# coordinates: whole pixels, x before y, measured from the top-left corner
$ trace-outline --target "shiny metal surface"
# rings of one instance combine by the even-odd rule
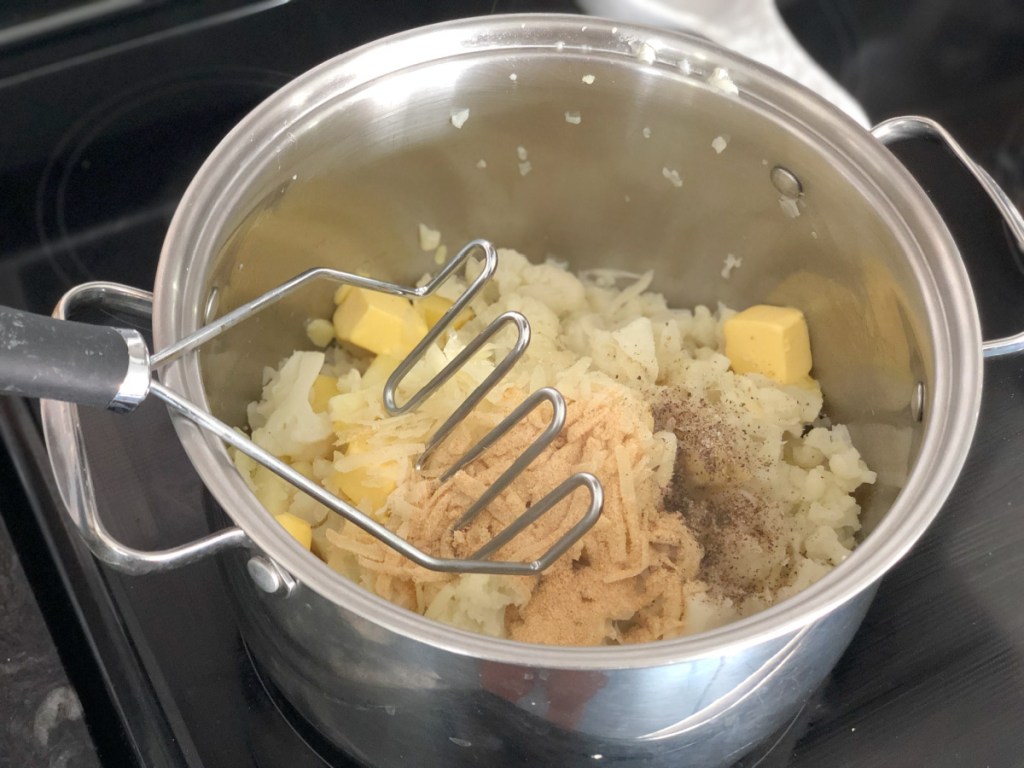
[[[198,328],[211,289],[219,291],[222,307],[237,306],[302,268],[327,264],[410,280],[431,268],[429,255],[416,256],[415,225],[422,220],[457,240],[475,232],[535,256],[555,254],[575,267],[657,268],[658,286],[673,302],[786,303],[802,307],[811,324],[816,366],[833,418],[848,424],[880,482],[863,500],[866,538],[850,558],[815,586],[766,612],[699,636],[630,647],[570,648],[532,646],[473,635],[410,614],[350,584],[296,546],[254,501],[216,439],[182,428],[181,440],[213,495],[258,547],[298,581],[287,599],[266,596],[250,583],[243,562],[229,568],[248,643],[296,708],[339,744],[381,764],[462,765],[484,762],[504,744],[518,762],[590,763],[607,755],[628,764],[715,764],[736,758],[780,723],[819,682],[850,639],[879,578],[912,546],[939,509],[964,459],[977,417],[981,378],[980,330],[967,280],[950,237],[924,192],[882,146],[840,112],[782,78],[698,39],[574,17],[539,16],[471,20],[409,33],[356,50],[295,80],[239,124],[198,173],[171,225],[157,277],[155,327],[158,346],[172,343]],[[240,325],[214,342],[201,362],[184,356],[167,368],[167,381],[230,423],[240,423],[242,407],[258,390],[260,368],[303,344],[302,321],[330,298],[314,292],[281,304],[257,326]],[[804,185],[795,217],[782,208],[768,169],[787,167]],[[927,385],[924,421],[915,421],[911,405],[919,381]],[[726,282],[720,268],[726,253],[741,253],[744,265]],[[472,110],[461,130],[449,122],[453,110]],[[528,175],[517,163],[517,146],[529,150]],[[667,183],[665,170],[679,172],[683,187]],[[727,135],[728,147],[719,155],[710,143]],[[578,124],[564,121],[567,108],[582,116]],[[720,87],[723,68],[735,88]]]
[[[435,767],[467,765],[511,766],[649,765],[713,767],[730,763],[781,725],[837,661],[859,625],[875,590],[871,587],[837,611],[795,631],[749,647],[708,652],[677,664],[668,659],[646,667],[581,669],[546,665],[543,652],[532,663],[508,664],[424,644],[413,638],[385,631],[369,616],[361,616],[322,599],[301,584],[288,599],[273,598],[255,587],[245,571],[243,556],[229,556],[226,569],[249,647],[288,699],[328,737],[366,765]]]
[[[129,413],[144,401],[149,392],[151,378],[148,348],[142,334],[135,330],[119,328],[117,330],[124,339],[129,353],[128,366],[125,377],[117,394],[106,408],[119,413]]]
[[[246,569],[251,580],[257,588],[268,594],[280,596],[286,596],[297,587],[297,582],[281,569],[270,559],[262,555],[254,555],[247,560]]]
[[[946,129],[932,119],[917,116],[903,116],[889,119],[872,128],[872,134],[882,142],[888,144],[907,139],[922,138],[937,140],[944,144],[972,175],[991,200],[1002,217],[1015,247],[1024,254],[1024,217],[1016,206],[986,170],[974,161]],[[984,341],[982,347],[984,356],[988,358],[1019,354],[1024,350],[1024,331],[1002,338]]]
[[[480,274],[445,314],[441,321],[424,338],[389,378],[385,391],[385,402],[390,412],[398,413],[413,406],[428,395],[437,380],[431,382],[402,408],[395,406],[394,390],[429,345],[435,341],[455,317],[492,276],[497,266],[497,255],[489,242],[474,239],[457,252],[428,284],[418,287],[378,279],[320,266],[311,268],[292,276],[218,318],[211,317],[219,300],[219,291],[212,290],[206,304],[204,324],[186,337],[176,341],[152,355],[152,366],[158,367],[171,363],[240,324],[253,319],[262,311],[287,298],[316,282],[326,281],[334,285],[347,285],[412,298],[420,298],[431,295],[442,284],[478,250],[484,253],[484,265]]]
[[[495,366],[493,370],[465,401],[461,403],[430,438],[421,454],[416,458],[415,467],[421,471],[429,458],[449,434],[484,397],[507,373],[526,350],[531,334],[529,322],[520,312],[504,312],[496,318],[479,334],[443,369],[427,384],[400,406],[396,402],[396,391],[399,383],[414,365],[418,357],[416,349],[392,373],[384,387],[384,404],[391,415],[407,412],[424,400],[497,334],[506,327],[512,327],[516,333],[516,339],[509,351]],[[553,423],[557,423],[557,434],[564,422],[564,400],[559,393],[554,403],[561,403],[561,408],[555,407],[553,413]],[[493,432],[479,443],[470,454],[492,442],[491,435],[497,435]],[[455,470],[449,468],[442,477],[447,480]],[[458,467],[464,465],[464,459],[452,466]]]
[[[871,125],[864,109],[856,99],[807,53],[785,23],[774,0],[580,0],[580,6],[590,14],[661,26],[706,36],[718,44],[779,71],[822,96],[844,111],[865,128]]]
[[[797,177],[791,172],[780,166],[776,166],[770,171],[770,176],[772,183],[783,198],[794,200],[798,199],[803,193],[802,185]]]
[[[145,551],[126,546],[111,534],[103,523],[97,504],[77,406],[71,403],[43,399],[40,403],[43,430],[51,465],[60,494],[70,517],[83,539],[95,556],[127,573],[140,574],[172,570],[227,549],[246,545],[249,539],[241,528],[230,527],[189,543],[160,551]],[[65,294],[54,311],[54,317],[67,320],[79,308],[85,306],[107,306],[147,317],[152,305],[152,295],[144,291],[111,283],[95,282],[77,286]],[[150,378],[147,365],[147,383]]]

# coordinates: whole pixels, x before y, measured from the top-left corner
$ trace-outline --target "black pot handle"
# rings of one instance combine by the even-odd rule
[[[878,124],[870,132],[885,145],[912,138],[923,138],[941,141],[972,175],[995,205],[1003,219],[1017,248],[1024,254],[1024,218],[1008,196],[984,168],[975,163],[949,132],[934,120],[918,116],[904,116],[888,119]],[[982,342],[983,357],[994,358],[1024,353],[1024,331],[1010,336]]]

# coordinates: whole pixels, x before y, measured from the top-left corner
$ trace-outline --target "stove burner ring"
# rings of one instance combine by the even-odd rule
[[[109,238],[125,229],[159,222],[164,230],[182,193],[203,160],[231,127],[249,110],[292,77],[281,71],[254,69],[181,74],[133,87],[96,106],[72,125],[62,137],[48,159],[36,192],[35,221],[41,248],[61,281],[68,286],[97,277],[89,249],[102,249]]]

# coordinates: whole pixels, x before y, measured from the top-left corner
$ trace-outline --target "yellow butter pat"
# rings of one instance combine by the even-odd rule
[[[398,463],[393,461],[386,461],[346,471],[336,471],[328,482],[332,490],[339,491],[357,506],[368,506],[373,513],[378,513],[385,506],[388,496],[397,488],[400,470]],[[367,452],[368,446],[360,441],[353,441],[346,447],[345,454],[349,456]]]
[[[252,476],[254,491],[265,508],[273,515],[286,512],[294,492],[294,487],[265,466],[257,465]]]
[[[408,300],[400,297],[360,288],[352,288],[338,306],[333,317],[334,328],[339,339],[353,344],[376,354],[390,354],[403,357],[420,341],[427,331],[427,326],[422,316],[415,311]]]
[[[312,529],[310,524],[304,520],[290,513],[282,513],[275,515],[275,520],[292,536],[303,546],[308,550],[311,548],[312,540]]]
[[[740,374],[758,373],[784,384],[807,384],[812,364],[808,327],[802,312],[795,308],[764,305],[756,305],[729,318],[724,324],[725,354],[730,359],[733,371]]]
[[[398,481],[391,481],[381,476],[382,472],[378,472],[373,475],[366,469],[357,469],[346,472],[336,472],[328,482],[332,491],[339,492],[355,505],[364,508],[368,507],[371,513],[375,515],[384,508],[388,497],[395,489]]]
[[[334,377],[319,374],[314,381],[309,394],[309,402],[314,412],[321,413],[327,411],[330,399],[338,394],[337,381]]]
[[[415,302],[414,306],[416,310],[424,319],[429,329],[437,324],[445,313],[453,306],[454,302],[436,295],[431,295]],[[472,312],[466,309],[457,316],[450,327],[458,331],[472,316]]]
[[[335,305],[340,305],[348,295],[354,288],[351,284],[343,283],[336,289],[333,297]]]

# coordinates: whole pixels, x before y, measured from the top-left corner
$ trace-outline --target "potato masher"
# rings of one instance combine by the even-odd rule
[[[312,281],[325,280],[414,299],[430,296],[476,253],[482,256],[480,272],[392,373],[383,388],[384,407],[391,416],[408,412],[431,396],[462,367],[490,339],[507,325],[515,329],[516,341],[495,368],[433,434],[415,465],[420,470],[429,456],[518,361],[530,342],[530,324],[521,313],[511,311],[498,316],[440,371],[404,403],[398,404],[396,391],[411,370],[492,277],[498,265],[497,252],[488,241],[477,239],[466,244],[423,286],[411,287],[326,268],[310,269],[206,325],[167,348],[151,354],[141,333],[135,330],[63,320],[63,300],[52,318],[0,306],[0,392],[76,403],[126,413],[135,409],[151,392],[173,410],[251,458],[417,564],[435,571],[501,574],[528,574],[543,571],[586,533],[600,516],[603,500],[602,484],[590,473],[580,472],[569,476],[467,559],[440,558],[427,554],[351,504],[326,490],[259,446],[243,434],[158,381],[155,374],[163,366],[196,350],[203,344]],[[564,398],[556,389],[545,386],[530,395],[441,476],[441,483],[465,467],[545,401],[553,411],[546,428],[454,524],[455,529],[467,525],[556,438],[567,416]],[[540,557],[530,562],[491,561],[488,557],[581,486],[591,495],[585,513]],[[87,284],[86,288],[102,297],[105,284]]]

